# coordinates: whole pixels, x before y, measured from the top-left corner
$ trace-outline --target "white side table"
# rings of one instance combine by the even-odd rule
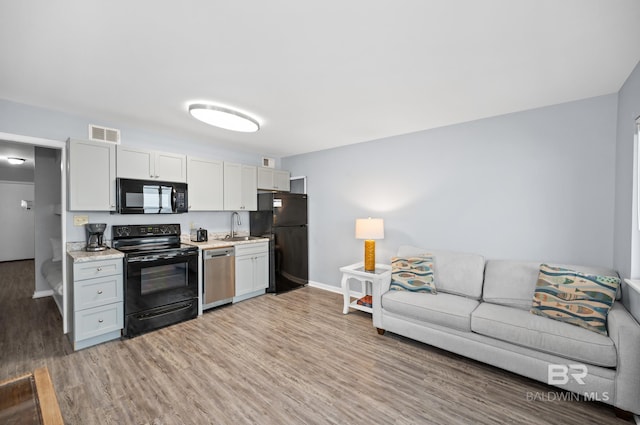
[[[364,295],[373,293],[370,285],[378,285],[384,279],[390,278],[391,270],[391,266],[383,264],[376,264],[375,272],[370,272],[364,271],[364,265],[362,261],[348,266],[341,267],[342,277],[341,286],[343,294],[344,303],[343,308],[343,314],[347,314],[350,307],[364,312],[372,313],[372,308],[357,303],[358,300],[351,302],[351,296],[349,284],[349,279],[354,279],[360,281],[362,286],[362,292]]]

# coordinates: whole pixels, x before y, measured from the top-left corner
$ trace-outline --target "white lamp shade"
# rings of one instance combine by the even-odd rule
[[[356,239],[363,239],[367,240],[384,239],[384,223],[383,219],[379,218],[362,218],[360,219],[356,219],[355,231],[355,235]]]

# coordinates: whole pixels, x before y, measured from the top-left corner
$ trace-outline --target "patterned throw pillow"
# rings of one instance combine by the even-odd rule
[[[541,264],[532,305],[530,312],[534,314],[551,318],[579,326],[602,334],[607,335],[606,322],[608,313],[615,299],[620,282],[619,277],[591,275],[567,269]]]
[[[392,268],[390,290],[401,290],[415,292],[428,293],[437,294],[434,278],[433,258],[429,256],[421,257],[392,257]]]

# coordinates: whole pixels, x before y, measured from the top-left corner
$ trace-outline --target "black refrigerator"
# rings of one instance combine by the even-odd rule
[[[299,288],[308,284],[308,245],[307,222],[307,195],[291,193],[259,193],[258,198],[258,210],[250,212],[250,235],[269,238],[269,286],[266,292],[273,293],[280,293]]]

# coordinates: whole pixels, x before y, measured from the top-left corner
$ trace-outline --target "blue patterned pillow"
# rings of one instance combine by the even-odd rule
[[[398,290],[425,293],[437,294],[434,278],[433,258],[429,256],[421,257],[392,257],[392,268],[390,290]]]
[[[532,306],[531,313],[576,325],[602,334],[607,335],[606,322],[608,313],[615,299],[620,282],[619,277],[591,275],[563,268],[541,264]]]

